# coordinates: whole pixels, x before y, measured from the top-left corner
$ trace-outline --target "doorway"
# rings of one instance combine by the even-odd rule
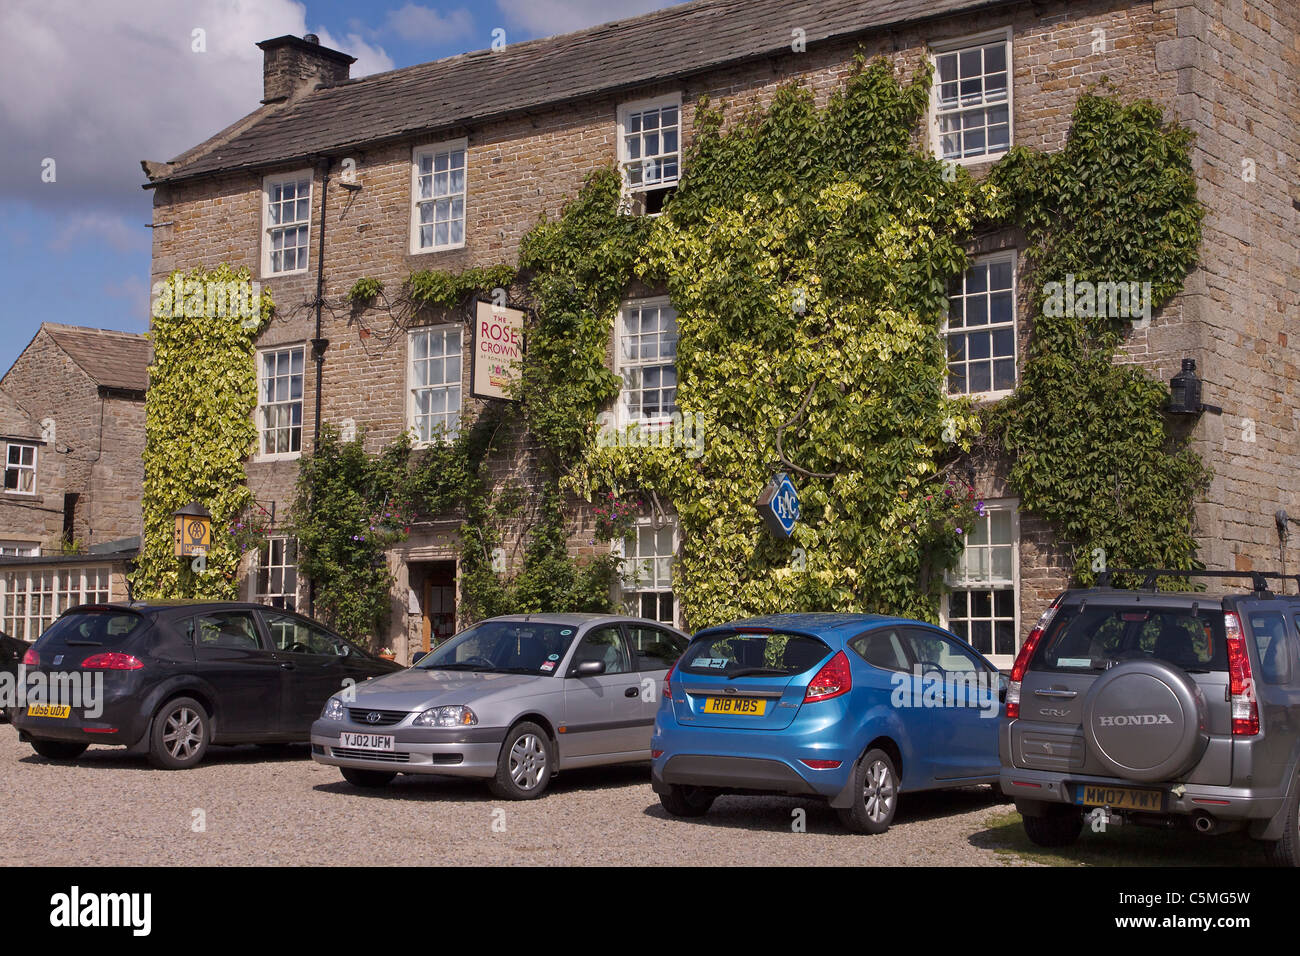
[[[410,575],[420,602],[422,620],[421,627],[421,650],[428,652],[455,634],[456,624],[456,562],[452,560],[414,563],[410,566]]]

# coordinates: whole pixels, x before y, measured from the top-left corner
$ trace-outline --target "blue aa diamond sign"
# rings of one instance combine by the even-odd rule
[[[773,533],[782,538],[789,538],[800,517],[801,507],[797,491],[789,476],[778,472],[764,489],[756,503],[756,507]]]

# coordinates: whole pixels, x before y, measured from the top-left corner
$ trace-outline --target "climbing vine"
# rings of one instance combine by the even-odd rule
[[[632,440],[589,446],[574,484],[584,492],[644,488],[675,504],[683,541],[676,579],[686,618],[694,627],[754,613],[829,609],[889,611],[934,618],[942,572],[960,555],[964,521],[945,520],[956,508],[936,507],[936,500],[973,507],[969,485],[953,470],[977,423],[966,403],[945,396],[945,353],[939,331],[945,312],[947,279],[966,266],[964,244],[976,222],[996,213],[997,192],[965,175],[946,177],[943,165],[914,146],[911,135],[929,103],[927,76],[899,85],[887,63],[861,64],[842,91],[820,110],[807,90],[792,84],[780,90],[770,108],[724,129],[724,114],[705,104],[697,113],[687,176],[652,231],[637,272],[646,282],[662,278],[678,315],[677,404],[703,436],[701,455]],[[767,532],[753,504],[776,470],[791,472],[799,484],[804,516],[788,543]]]
[[[1051,521],[1075,548],[1075,577],[1088,585],[1104,567],[1196,567],[1192,520],[1193,501],[1208,479],[1208,471],[1184,438],[1171,434],[1163,411],[1169,390],[1140,366],[1116,362],[1116,352],[1133,326],[1149,324],[1153,311],[1173,297],[1196,262],[1202,217],[1190,155],[1191,133],[1165,124],[1160,109],[1149,101],[1128,102],[1089,93],[1080,98],[1065,148],[1047,156],[1018,147],[993,170],[992,181],[1006,194],[1029,241],[1026,257],[1034,322],[1020,385],[991,418],[1011,461],[1010,481],[1026,509]]]
[[[274,306],[269,292],[258,292],[248,271],[222,266],[212,270],[173,274],[154,301],[151,335],[154,357],[149,373],[142,507],[144,529],[143,546],[132,578],[134,593],[144,598],[231,599],[237,597],[241,548],[230,530],[252,504],[244,463],[254,451],[257,435],[252,415],[257,403],[254,341],[272,317]],[[173,513],[196,500],[212,513],[212,546],[199,564],[174,557]]]

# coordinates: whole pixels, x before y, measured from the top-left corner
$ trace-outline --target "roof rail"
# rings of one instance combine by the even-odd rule
[[[1197,569],[1117,569],[1104,570],[1098,574],[1098,583],[1100,587],[1111,587],[1112,576],[1119,574],[1142,575],[1143,579],[1142,589],[1156,592],[1159,577],[1186,578],[1229,578],[1250,579],[1252,591],[1258,594],[1267,595],[1272,594],[1267,581],[1278,581],[1295,580],[1300,590],[1300,574],[1288,575],[1277,572]]]

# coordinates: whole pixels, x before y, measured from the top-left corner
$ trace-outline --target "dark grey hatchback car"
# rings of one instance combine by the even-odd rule
[[[1266,844],[1275,863],[1300,866],[1300,597],[1274,594],[1267,585],[1281,576],[1242,572],[1158,572],[1158,576],[1250,578],[1250,593],[1220,595],[1156,589],[1157,571],[1115,572],[1147,575],[1140,591],[1102,587],[1061,593],[1027,638],[1013,666],[999,738],[1002,790],[1016,801],[1030,839],[1041,846],[1060,846],[1075,842],[1086,822],[1099,831],[1121,823],[1187,828],[1206,835],[1243,829]]]
[[[127,746],[131,751],[146,753],[156,767],[182,770],[201,762],[210,744],[307,742],[311,725],[326,700],[342,687],[402,669],[400,665],[376,658],[308,618],[261,605],[234,603],[174,604],[118,603],[77,607],[63,614],[27,651],[23,664],[24,705],[13,709],[13,723],[38,754],[53,759],[75,759],[91,744]]]

